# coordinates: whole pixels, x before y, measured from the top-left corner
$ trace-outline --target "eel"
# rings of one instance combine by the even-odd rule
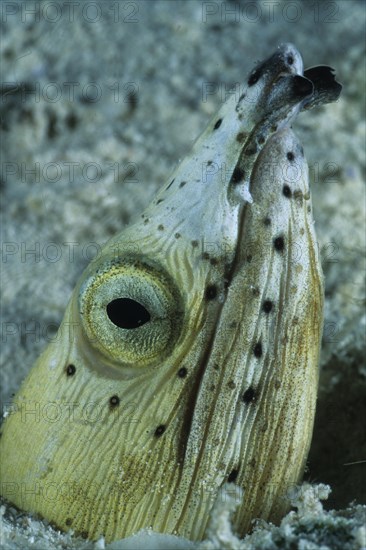
[[[82,274],[71,297],[56,338],[45,349],[22,384],[6,416],[1,441],[1,496],[19,508],[44,518],[60,529],[94,540],[103,535],[107,542],[126,537],[146,527],[196,540],[203,539],[212,509],[226,483],[235,483],[243,490],[243,499],[233,518],[234,527],[241,536],[250,530],[254,517],[277,522],[289,508],[287,491],[301,479],[311,440],[317,392],[319,352],[323,325],[323,279],[313,222],[307,164],[302,147],[290,127],[300,111],[337,100],[342,89],[330,67],[321,66],[303,70],[302,57],[294,45],[284,44],[250,72],[240,97],[233,95],[224,103],[195,143],[189,156],[181,163],[136,223],[112,238]]]

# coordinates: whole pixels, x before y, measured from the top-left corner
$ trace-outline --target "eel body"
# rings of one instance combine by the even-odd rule
[[[329,67],[321,66],[304,71],[301,56],[294,46],[286,43],[248,75],[240,97],[231,96],[197,139],[189,156],[183,160],[138,221],[107,242],[101,255],[86,268],[73,292],[56,338],[44,351],[21,386],[4,423],[1,441],[1,495],[21,509],[41,515],[62,530],[70,530],[94,540],[103,535],[107,542],[125,537],[145,528],[202,540],[214,505],[227,481],[242,487],[244,498],[233,519],[237,533],[246,534],[254,517],[277,522],[288,509],[287,490],[301,478],[311,439],[317,391],[319,352],[323,320],[323,288],[321,266],[315,237],[307,166],[302,147],[290,127],[299,112],[337,99],[341,89]]]

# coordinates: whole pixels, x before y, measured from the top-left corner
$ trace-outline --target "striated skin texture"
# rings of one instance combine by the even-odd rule
[[[300,145],[289,126],[300,109],[338,98],[340,88],[326,67],[304,79],[301,57],[294,46],[286,44],[250,74],[240,99],[231,96],[195,143],[192,151],[135,225],[113,238],[82,275],[71,298],[57,336],[37,361],[15,398],[4,425],[1,443],[1,490],[4,497],[22,509],[40,514],[63,530],[71,529],[93,540],[104,534],[107,541],[123,538],[149,525],[157,532],[174,533],[193,539],[203,538],[213,504],[228,480],[244,489],[244,499],[234,520],[238,533],[245,534],[255,517],[278,521],[289,506],[284,494],[301,477],[311,439],[317,389],[319,351],[323,316],[322,276],[312,217],[307,165]]]

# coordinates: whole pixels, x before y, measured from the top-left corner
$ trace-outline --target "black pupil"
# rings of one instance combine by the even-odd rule
[[[108,316],[112,323],[121,328],[128,329],[132,329],[137,328],[148,322],[150,319],[150,315],[146,308],[136,301],[128,298],[119,298],[110,302],[106,308]]]

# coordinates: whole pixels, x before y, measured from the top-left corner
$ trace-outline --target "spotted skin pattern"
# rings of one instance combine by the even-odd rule
[[[78,534],[94,540],[103,535],[107,542],[126,537],[149,525],[157,532],[174,533],[193,539],[203,538],[213,505],[227,482],[234,482],[244,490],[244,499],[233,520],[238,533],[245,534],[256,516],[277,522],[288,508],[285,492],[302,474],[311,439],[317,389],[319,352],[323,318],[323,283],[312,215],[307,166],[302,147],[289,127],[300,110],[337,99],[341,90],[329,67],[312,68],[306,77],[300,54],[292,44],[285,44],[249,74],[241,98],[231,97],[216,114],[184,160],[136,224],[114,237],[83,273],[68,304],[57,338],[43,352],[21,387],[3,427],[1,443],[2,495],[21,509],[39,514],[63,530],[72,529]]]

